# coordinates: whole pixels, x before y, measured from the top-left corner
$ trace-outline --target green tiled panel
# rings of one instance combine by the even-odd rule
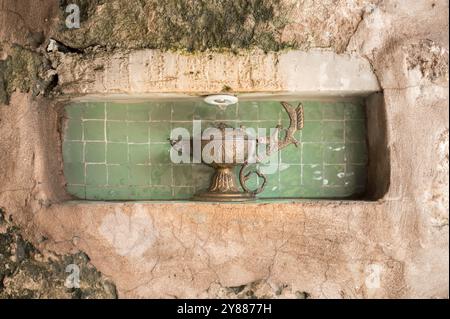
[[[135,103],[91,102],[70,104],[66,108],[66,119],[63,149],[64,169],[68,192],[78,198],[94,200],[188,200],[194,193],[207,187],[214,170],[203,164],[173,164],[170,159],[170,147],[168,140],[172,129],[182,127],[192,132],[192,120],[202,120],[202,129],[220,122],[224,122],[234,127],[242,126],[255,129],[267,129],[267,136],[271,129],[280,123],[285,129],[289,124],[288,117],[278,101],[243,101],[224,110],[207,105],[200,100],[151,101]],[[366,140],[365,108],[363,104],[351,102],[302,101],[305,113],[304,129],[295,135],[300,142],[298,147],[291,145],[271,157],[269,161],[258,164],[258,169],[268,176],[268,182],[260,198],[340,198],[355,197],[364,192],[366,187],[368,154]],[[248,182],[248,186],[255,189],[261,185],[261,179],[254,174]],[[291,105],[297,105],[299,101],[291,101]]]

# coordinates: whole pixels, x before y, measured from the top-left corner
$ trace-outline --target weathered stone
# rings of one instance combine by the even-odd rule
[[[28,241],[24,240],[20,234],[20,229],[2,219],[0,235],[0,298],[113,298],[117,297],[115,286],[101,275],[90,263],[89,258],[83,253],[79,253],[68,255],[46,257],[32,246]],[[74,264],[79,272],[80,283],[79,287],[68,286],[67,279],[74,268],[66,268]]]

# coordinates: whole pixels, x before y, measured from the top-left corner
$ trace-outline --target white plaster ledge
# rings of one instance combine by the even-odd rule
[[[186,54],[151,50],[140,50],[127,53],[117,53],[82,59],[76,55],[60,55],[61,64],[57,67],[61,86],[65,94],[103,94],[120,93],[124,94],[167,93],[186,93],[203,94],[219,92],[228,87],[234,92],[292,92],[305,95],[366,95],[380,90],[377,79],[366,59],[355,55],[339,54],[330,51],[316,50],[306,52],[300,51],[288,51],[277,53],[264,53],[260,51],[243,51],[237,54],[229,53],[209,53]]]

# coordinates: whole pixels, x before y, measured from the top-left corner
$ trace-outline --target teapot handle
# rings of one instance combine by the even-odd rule
[[[267,181],[267,177],[258,170],[257,169],[249,172],[245,175],[244,172],[245,168],[249,165],[247,161],[245,161],[239,172],[239,181],[241,185],[241,186],[245,192],[250,193],[254,195],[261,193],[264,189],[266,185]],[[259,177],[263,179],[263,182],[261,186],[255,190],[251,190],[246,186],[246,182],[254,172]]]

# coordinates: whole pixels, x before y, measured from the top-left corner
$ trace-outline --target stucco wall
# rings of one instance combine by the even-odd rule
[[[3,58],[10,56],[12,42],[39,54],[49,64],[36,72],[38,79],[46,80],[52,73],[60,74],[59,84],[44,91],[19,88],[11,94],[9,105],[0,105],[0,206],[22,229],[23,235],[45,253],[85,252],[99,271],[115,283],[120,297],[197,297],[244,296],[340,298],[448,297],[448,32],[448,3],[444,1],[381,1],[375,4],[356,3],[365,10],[350,11],[357,24],[352,28],[343,28],[339,13],[348,12],[350,4],[342,0],[336,7],[334,15],[323,14],[327,25],[345,38],[344,45],[335,46],[335,42],[303,41],[300,30],[307,12],[314,9],[315,4],[299,5],[297,19],[285,28],[297,30],[298,49],[319,47],[340,59],[351,56],[364,60],[376,76],[383,92],[385,131],[372,138],[386,140],[384,152],[389,158],[390,169],[387,193],[379,200],[371,202],[339,202],[319,201],[233,204],[185,203],[87,203],[66,202],[70,198],[64,193],[60,146],[61,100],[68,93],[86,93],[104,78],[91,78],[92,74],[103,74],[105,67],[94,68],[99,61],[107,61],[114,57],[140,54],[132,47],[110,49],[107,45],[71,53],[46,53],[48,38],[60,34],[54,30],[58,24],[56,0],[38,8],[33,21],[24,13],[27,9],[3,0],[0,15],[4,18],[6,7],[19,12],[25,20],[41,29],[45,40],[34,49],[22,35],[21,28],[2,18],[1,32]],[[233,83],[232,89],[238,91],[267,91],[267,81],[252,81],[252,73],[242,85],[232,73],[215,77],[214,90]],[[170,80],[181,86],[181,90],[199,92],[211,90],[201,79],[195,83],[182,81],[184,67],[189,75],[201,78],[201,69],[181,64],[181,72],[175,63],[175,79]],[[135,73],[127,74],[126,78],[111,78],[116,82],[95,92],[134,92],[130,81]],[[259,53],[265,62],[255,74],[275,74],[279,61],[273,57],[283,53]],[[233,69],[237,57],[212,51],[208,53]],[[293,90],[281,75],[269,83],[280,91]],[[327,28],[322,24],[309,23],[310,32],[321,35]],[[156,77],[156,83],[141,90],[157,91],[167,79]],[[183,58],[183,53],[158,53],[175,61]],[[188,58],[201,61],[207,54],[193,51]],[[379,272],[380,286],[373,285],[374,275]],[[151,79],[156,73],[150,67],[145,79]],[[52,95],[62,93],[57,101]]]

